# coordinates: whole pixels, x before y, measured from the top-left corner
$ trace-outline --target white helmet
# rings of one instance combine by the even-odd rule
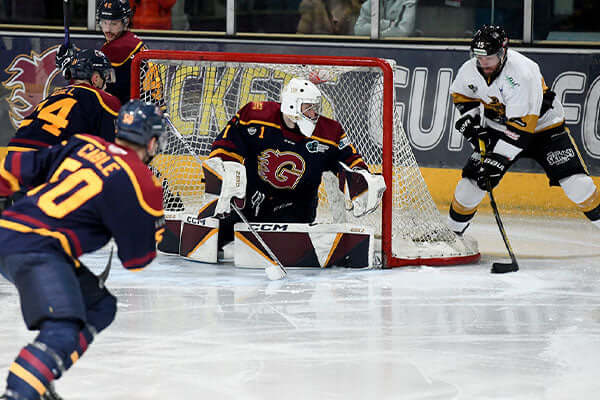
[[[297,124],[302,134],[308,137],[311,136],[318,120],[321,109],[321,92],[313,83],[305,79],[292,78],[282,91],[281,96],[281,112],[286,116]],[[314,110],[316,116],[312,118],[305,114],[310,110]],[[307,104],[311,105],[302,112],[302,104]]]

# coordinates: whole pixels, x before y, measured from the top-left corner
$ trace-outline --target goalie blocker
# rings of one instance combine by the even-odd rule
[[[374,267],[374,232],[372,228],[347,224],[309,224],[287,223],[251,223],[252,226],[285,267],[322,268],[334,266],[352,268]],[[199,219],[193,215],[177,214],[166,215],[166,231],[158,249],[162,253],[179,255],[191,260],[216,264],[219,260],[218,254],[218,234],[219,220],[215,218],[207,218]],[[234,266],[246,268],[265,268],[273,263],[267,252],[250,231],[247,225],[240,223],[235,225],[234,254]]]

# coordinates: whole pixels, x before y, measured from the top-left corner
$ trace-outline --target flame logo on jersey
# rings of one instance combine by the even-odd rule
[[[56,53],[59,46],[52,46],[40,54],[32,50],[30,55],[22,54],[15,57],[11,63],[5,70],[10,76],[7,80],[2,82],[3,86],[11,91],[10,96],[6,97],[9,105],[9,114],[12,125],[17,128],[22,120],[33,111],[36,106],[46,97],[51,93],[56,85],[51,84],[58,77],[62,78],[55,64]]]
[[[294,189],[297,185],[304,173],[306,168],[304,159],[299,154],[292,152],[281,152],[277,150],[269,149],[265,149],[258,157],[258,174],[262,180],[279,189]]]

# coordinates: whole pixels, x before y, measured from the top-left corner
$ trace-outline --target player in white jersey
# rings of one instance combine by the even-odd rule
[[[497,185],[505,173],[517,159],[527,157],[535,160],[544,169],[552,186],[560,185],[569,199],[574,202],[592,223],[600,228],[600,193],[590,176],[577,147],[564,123],[564,113],[561,103],[546,85],[540,71],[538,64],[518,52],[508,48],[508,37],[502,27],[485,25],[476,32],[471,43],[471,57],[461,67],[450,89],[453,101],[461,115],[455,126],[475,148],[462,171],[462,178],[457,185],[449,212],[449,225],[456,233],[463,233],[467,228],[486,192]]]

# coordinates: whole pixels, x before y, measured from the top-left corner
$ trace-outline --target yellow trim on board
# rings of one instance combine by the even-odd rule
[[[566,196],[561,188],[557,186],[549,187],[548,180],[545,174],[539,173],[508,172],[494,191],[495,199],[502,213],[512,214],[562,216],[573,217],[583,217],[582,213]],[[432,196],[439,209],[446,213],[453,198],[454,189],[461,176],[461,170],[434,168],[420,168]],[[486,196],[477,210],[484,212],[491,212],[488,196]],[[600,188],[600,177],[592,177],[596,185]]]

